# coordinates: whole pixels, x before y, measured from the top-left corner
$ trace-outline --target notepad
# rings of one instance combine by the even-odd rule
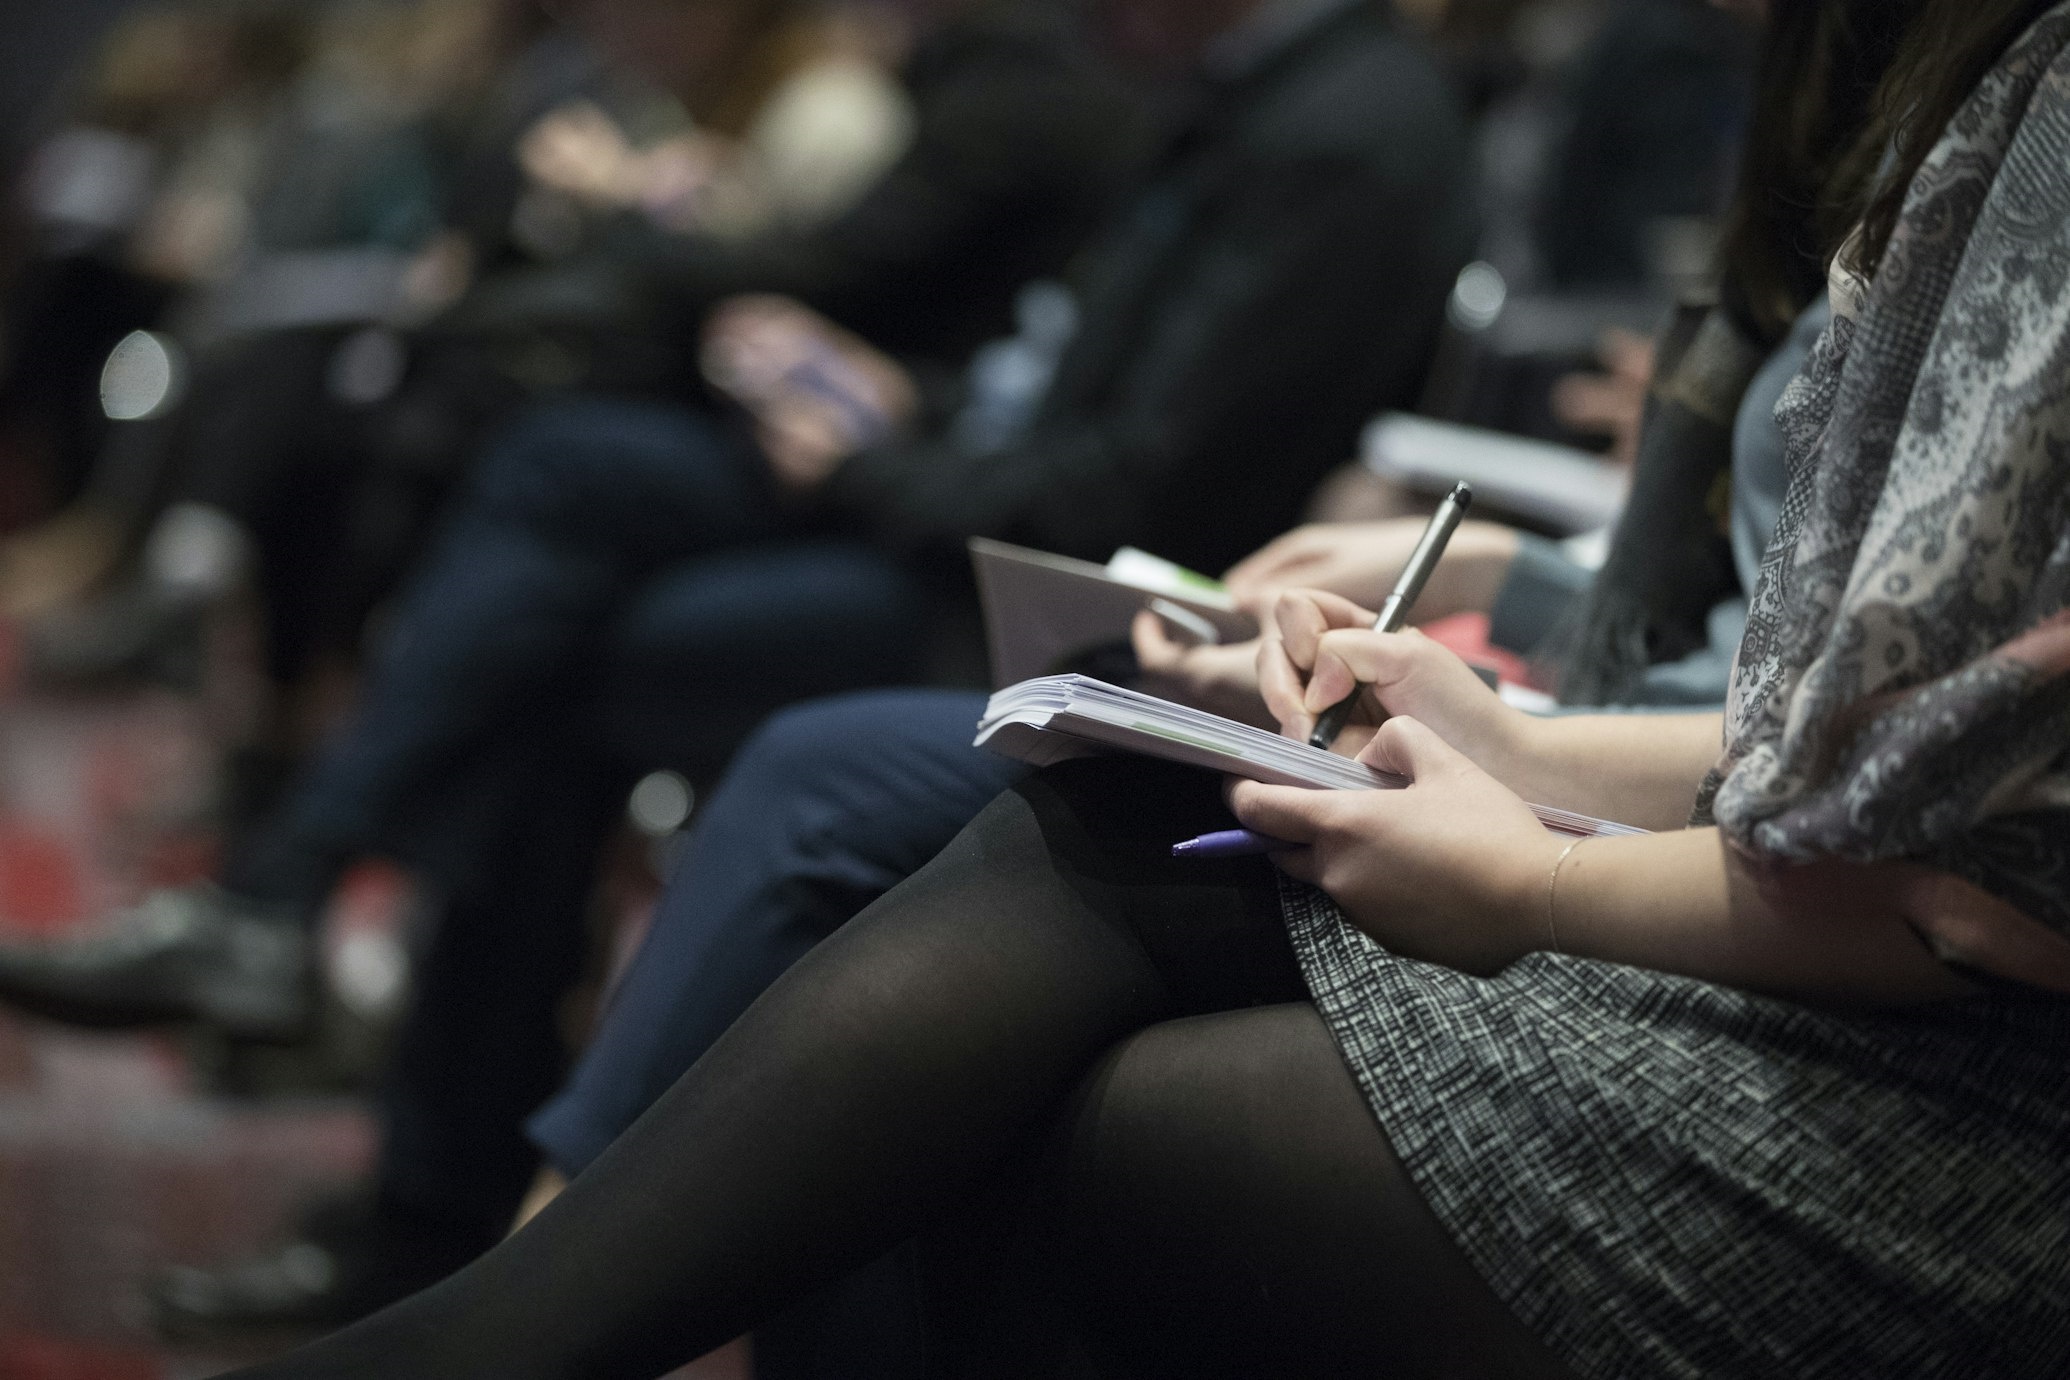
[[[1241,642],[1257,635],[1257,626],[1217,581],[1135,548],[1122,548],[1106,566],[978,537],[968,544],[983,608],[994,685],[1003,686],[1054,673],[1096,648],[1127,642],[1131,622],[1139,611],[1153,605],[1201,642]]]
[[[1058,675],[1027,680],[998,691],[990,699],[977,731],[976,745],[1039,766],[1101,753],[1122,752],[1164,759],[1271,784],[1335,790],[1400,789],[1408,780],[1258,728],[1081,675]],[[1532,805],[1541,823],[1552,832],[1579,837],[1639,835],[1647,830],[1550,807]]]

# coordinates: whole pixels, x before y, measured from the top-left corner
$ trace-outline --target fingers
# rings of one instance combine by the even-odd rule
[[[1319,887],[1323,880],[1323,860],[1313,848],[1291,848],[1273,852],[1270,857],[1279,870],[1296,879]]]
[[[1352,628],[1370,628],[1377,615],[1342,597],[1319,589],[1289,590],[1281,595],[1274,612],[1276,626],[1294,663],[1305,670],[1313,666],[1316,645],[1323,636],[1334,630]]]
[[[1255,665],[1260,694],[1268,711],[1280,726],[1283,735],[1304,742],[1313,728],[1313,717],[1305,708],[1306,679],[1288,657],[1283,641],[1275,636],[1261,640]]]
[[[1419,720],[1397,715],[1383,724],[1357,758],[1361,763],[1415,781],[1426,780],[1437,774],[1471,768],[1470,761]]]
[[[1226,792],[1229,807],[1245,828],[1268,837],[1303,846],[1311,845],[1327,832],[1342,802],[1333,798],[1342,793],[1324,790],[1268,785],[1246,780],[1235,780]]]
[[[1599,374],[1570,374],[1554,383],[1552,406],[1556,418],[1569,429],[1589,435],[1608,433],[1623,423],[1635,400],[1631,386],[1623,379]]]
[[[1148,609],[1138,611],[1132,620],[1130,630],[1131,643],[1139,664],[1143,670],[1154,674],[1169,673],[1177,669],[1185,651],[1184,647],[1169,636],[1161,619]]]
[[[1643,385],[1650,385],[1656,364],[1656,345],[1650,336],[1620,327],[1613,327],[1605,332],[1599,344],[1598,356],[1605,368],[1614,375],[1634,380]]]
[[[779,332],[769,330],[755,303],[739,298],[716,310],[706,321],[699,360],[705,376],[716,388],[742,402],[773,397],[786,374],[798,362],[799,350]]]
[[[1413,628],[1394,633],[1377,633],[1365,630],[1338,630],[1324,634],[1317,642],[1305,692],[1304,707],[1313,714],[1363,687],[1369,687],[1385,708],[1390,707],[1390,694],[1438,657],[1451,657],[1450,653]]]
[[[1314,703],[1308,691],[1309,674],[1321,639],[1332,629],[1370,624],[1374,616],[1348,600],[1323,591],[1300,590],[1284,593],[1271,612],[1276,634],[1264,640],[1257,666],[1261,694],[1285,735],[1304,740],[1313,724],[1314,713],[1336,700]]]
[[[915,386],[900,366],[790,299],[771,295],[743,295],[724,302],[707,317],[700,360],[706,379],[717,389],[759,413],[782,408],[805,411],[831,403],[839,414],[833,424],[847,435],[847,447],[868,443],[911,415],[916,405]]]
[[[804,350],[823,320],[791,299],[771,294],[741,294],[722,301],[705,316],[704,335],[707,342],[721,342],[737,350],[751,350],[787,359]]]
[[[795,299],[779,293],[750,292],[735,295],[720,303],[715,311],[748,320],[808,324],[821,322],[825,319]]]
[[[1315,714],[1368,685],[1379,692],[1403,679],[1413,664],[1410,648],[1402,645],[1412,634],[1381,634],[1363,630],[1335,630],[1324,634],[1315,642],[1302,707]]]
[[[785,487],[797,491],[809,490],[822,482],[853,449],[854,439],[845,426],[843,418],[832,409],[809,399],[757,411],[757,437],[774,474]]]
[[[1313,558],[1315,539],[1311,528],[1303,527],[1281,535],[1231,567],[1223,576],[1223,582],[1234,593],[1253,591],[1264,584],[1285,584],[1284,572],[1291,567],[1306,563]]]

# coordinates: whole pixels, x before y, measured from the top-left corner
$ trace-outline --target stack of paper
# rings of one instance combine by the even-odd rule
[[[1038,766],[1105,751],[1133,752],[1272,784],[1341,790],[1403,788],[1405,780],[1265,730],[1083,676],[1061,675],[1024,681],[993,694],[979,726],[976,744]],[[1531,807],[1548,830],[1578,836],[1641,835],[1645,830],[1535,804]]]

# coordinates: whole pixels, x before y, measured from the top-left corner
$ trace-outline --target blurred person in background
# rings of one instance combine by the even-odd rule
[[[50,682],[83,683],[190,662],[199,619],[250,582],[266,619],[268,667],[281,707],[271,747],[243,758],[261,787],[319,731],[349,685],[370,614],[384,602],[479,441],[528,398],[561,391],[694,398],[700,320],[716,296],[753,287],[788,291],[944,370],[1010,322],[1013,291],[1030,277],[1054,272],[1083,237],[1136,153],[1136,104],[1085,53],[1064,6],[1047,1],[915,5],[894,16],[782,4],[729,5],[665,0],[594,0],[569,10],[576,32],[541,28],[526,8],[455,1],[411,21],[468,61],[442,65],[448,93],[429,119],[448,189],[443,231],[385,282],[388,311],[286,331],[246,329],[208,353],[184,403],[152,435],[161,471],[147,482],[102,485],[106,508],[161,515],[139,547],[135,579],[79,615],[43,619],[31,663]],[[685,146],[727,186],[762,185],[766,214],[745,215],[743,199],[662,171],[668,197],[635,196],[636,173],[610,175],[621,196],[554,182],[568,171],[568,143],[604,142],[600,162],[680,169]],[[897,83],[871,65],[880,55],[904,61]]]
[[[799,202],[789,219],[802,224],[831,216],[903,146],[904,101],[892,81],[846,53],[840,35],[786,0],[688,7],[603,1],[580,9],[634,66],[613,79],[545,25],[545,16],[525,0],[354,0],[327,6],[315,37],[316,61],[266,140],[270,151],[214,285],[190,296],[166,348],[195,357],[187,405],[170,395],[154,409],[172,416],[123,434],[119,453],[106,457],[89,500],[56,529],[67,534],[97,520],[106,533],[81,571],[96,576],[140,539],[138,581],[76,616],[48,621],[35,641],[35,667],[48,681],[77,682],[132,668],[189,625],[194,608],[247,572],[265,582],[276,680],[291,684],[316,649],[350,642],[325,597],[353,550],[370,542],[361,492],[367,473],[453,465],[449,453],[527,378],[525,360],[499,369],[431,348],[414,360],[404,332],[434,316],[481,277],[507,273],[516,257],[564,257],[586,234],[574,198],[501,173],[518,165],[517,142],[553,124],[578,92],[609,101],[652,135],[696,126],[710,148],[741,143],[744,124],[769,104],[799,107],[797,93],[834,72],[846,104],[761,139],[780,172],[751,179]],[[47,607],[79,589],[13,581],[16,611]],[[672,35],[662,21],[676,9],[702,17]],[[804,146],[815,156],[785,170],[780,149]],[[649,13],[644,28],[609,18],[626,10]],[[41,535],[13,544],[15,555],[46,545]],[[587,98],[575,108],[609,122]]]
[[[1591,4],[1547,3],[1518,14],[1513,25],[1536,53],[1528,75],[1482,133],[1492,220],[1487,255],[1515,291],[1672,290],[1708,270],[1710,242],[1673,244],[1675,234],[1714,232],[1729,195],[1734,158],[1746,130],[1756,47],[1746,26],[1704,0],[1599,0]]]
[[[1485,109],[1477,135],[1477,161],[1486,226],[1472,275],[1473,300],[1458,302],[1422,410],[1435,417],[1601,452],[1609,467],[1630,467],[1656,363],[1653,340],[1658,323],[1678,304],[1709,299],[1731,167],[1747,128],[1755,46],[1747,26],[1704,0],[1458,0],[1443,7],[1448,54]],[[1317,497],[1311,516],[1332,521],[1370,520],[1429,510],[1430,503],[1359,464],[1345,467]],[[1533,540],[1530,554],[1565,583],[1558,598],[1585,587],[1601,541],[1576,542],[1577,561]],[[1482,512],[1516,518],[1485,502]]]
[[[297,434],[288,420],[321,413],[332,426],[349,421],[349,409],[325,407],[327,374],[349,392],[380,366],[364,345],[340,365],[340,341],[387,313],[418,310],[444,290],[439,237],[452,130],[513,47],[524,43],[524,7],[497,0],[433,0],[421,5],[352,0],[300,11],[306,57],[271,107],[252,114],[243,144],[243,175],[233,182],[220,178],[179,217],[190,262],[157,336],[130,338],[108,358],[96,407],[113,423],[84,497],[56,519],[0,547],[0,596],[18,617],[63,608],[141,546],[144,567],[185,564],[187,579],[205,579],[222,556],[175,531],[151,532],[147,522],[187,489],[231,489],[254,469],[253,453],[285,431],[295,453],[281,462],[303,476],[312,503],[331,497],[336,469],[326,426],[314,418]],[[37,650],[62,681],[69,651],[92,661],[94,618],[64,619]],[[138,615],[119,598],[102,621]],[[246,507],[264,507],[266,496],[246,495]]]
[[[587,26],[602,54],[630,71],[642,69],[665,90],[709,94],[687,109],[688,125],[652,128],[637,142],[611,113],[592,101],[575,101],[553,111],[525,134],[519,148],[521,163],[538,188],[596,211],[640,211],[664,229],[737,239],[778,229],[808,229],[844,211],[906,147],[911,113],[887,73],[898,64],[863,10],[785,13],[782,6],[766,7],[768,30],[750,44],[695,32],[725,18],[697,6],[588,0]],[[665,70],[668,54],[725,53],[723,83],[695,71]]]
[[[204,506],[241,524],[247,537],[305,551],[305,564],[328,565],[304,532],[274,533],[289,507],[338,507],[329,471],[350,470],[375,435],[363,414],[399,388],[409,358],[368,330],[422,323],[479,277],[526,255],[560,258],[586,233],[569,197],[500,173],[519,164],[515,144],[564,118],[572,95],[589,93],[573,107],[607,124],[599,99],[658,136],[695,126],[711,148],[743,142],[738,124],[771,103],[797,107],[797,93],[834,72],[846,103],[803,123],[793,116],[772,142],[818,156],[777,174],[799,222],[826,219],[903,147],[904,103],[893,82],[846,55],[840,35],[787,2],[710,6],[705,25],[670,37],[650,21],[638,66],[611,80],[523,0],[335,0],[317,12],[310,68],[259,140],[252,186],[216,207],[221,243],[174,323],[177,347],[198,357],[191,414],[236,413],[241,423],[202,418],[199,436],[158,434],[149,461],[128,454],[105,465],[88,509],[111,521],[129,510]],[[43,606],[68,592],[15,584],[16,608]],[[74,661],[121,660],[111,649],[72,648]],[[176,547],[205,539],[178,531],[153,533]],[[634,6],[601,2],[578,12],[605,16]],[[146,541],[145,577],[163,579]],[[61,653],[46,659],[61,680],[70,668]],[[354,434],[354,444],[330,439],[336,428]],[[253,394],[275,399],[274,408],[254,407]],[[760,162],[783,164],[780,147]]]
[[[65,124],[32,154],[17,192],[25,222],[20,262],[11,266],[0,346],[0,433],[31,500],[47,509],[71,500],[84,484],[109,430],[99,391],[102,367],[114,344],[131,331],[156,324],[183,289],[219,274],[235,251],[244,218],[241,209],[263,156],[264,131],[277,117],[310,47],[310,18],[298,9],[266,0],[226,0],[218,5],[146,5],[119,19],[87,65]],[[0,570],[9,584],[30,576]]]
[[[1481,121],[1476,140],[1487,226],[1482,256],[1503,274],[1512,291],[1618,291],[1675,287],[1675,253],[1692,262],[1701,254],[1659,241],[1688,221],[1715,223],[1727,200],[1734,157],[1745,129],[1756,47],[1746,27],[1704,0],[1416,0],[1407,6],[1435,30],[1445,57]]]

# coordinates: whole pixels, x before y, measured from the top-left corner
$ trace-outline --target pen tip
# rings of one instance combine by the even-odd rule
[[[1467,482],[1461,481],[1456,484],[1449,497],[1449,501],[1456,503],[1463,509],[1470,507],[1474,497],[1473,489]]]

